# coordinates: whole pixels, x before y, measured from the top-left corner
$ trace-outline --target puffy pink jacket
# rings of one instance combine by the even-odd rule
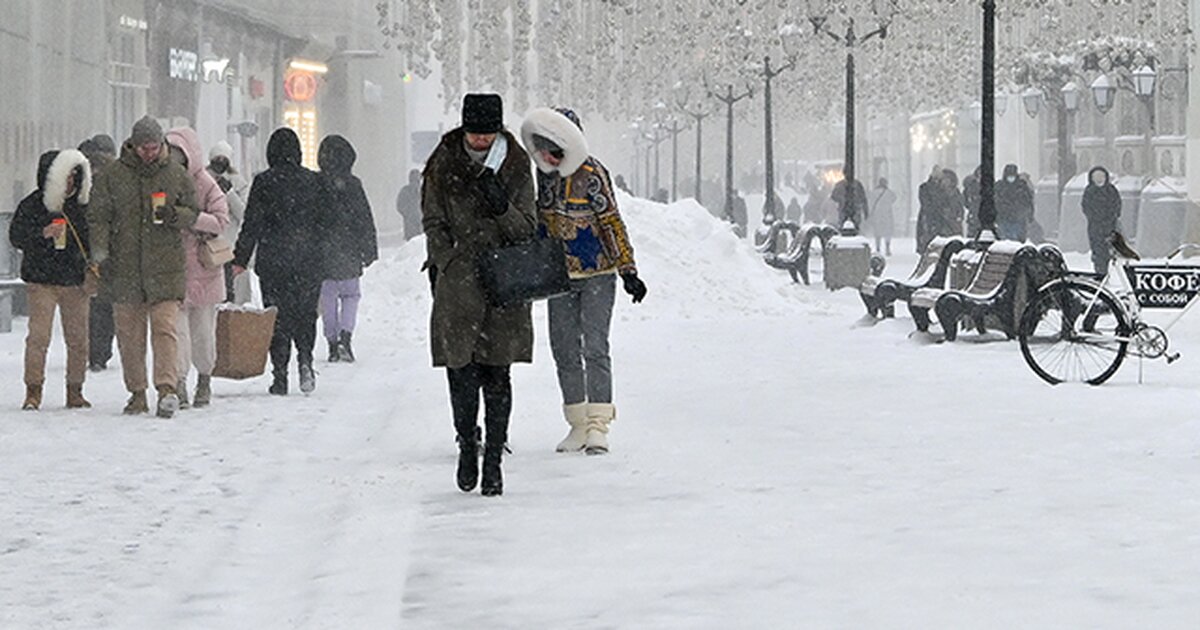
[[[168,143],[183,150],[188,160],[187,170],[194,180],[200,213],[193,227],[182,232],[186,258],[186,293],[185,306],[204,306],[220,304],[225,298],[224,272],[222,268],[207,269],[200,263],[199,252],[202,242],[201,237],[217,236],[223,233],[230,221],[227,199],[214,179],[205,169],[204,155],[196,132],[190,128],[175,128],[166,133],[166,139]]]

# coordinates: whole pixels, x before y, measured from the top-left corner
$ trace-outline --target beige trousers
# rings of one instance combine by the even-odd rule
[[[71,287],[29,283],[27,287],[29,320],[25,352],[25,381],[27,385],[44,386],[46,358],[52,335],[52,326],[56,307],[60,313],[61,325],[67,350],[66,382],[72,385],[81,385],[85,382],[89,347],[89,321],[90,299],[79,285]]]
[[[185,380],[193,364],[200,375],[211,375],[216,362],[216,325],[217,313],[215,304],[208,306],[186,306],[181,308],[177,322],[177,333],[179,340],[177,366],[179,378]]]
[[[147,324],[150,330],[150,342],[153,353],[153,375],[155,388],[167,386],[173,390],[176,386],[178,378],[177,356],[178,352],[178,337],[176,325],[180,304],[177,300],[151,304],[114,304],[114,320],[124,379],[127,390],[131,393],[147,390],[146,346]]]

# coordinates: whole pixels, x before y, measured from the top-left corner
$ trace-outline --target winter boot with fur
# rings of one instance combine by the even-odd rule
[[[579,452],[587,446],[588,424],[588,410],[589,406],[585,403],[564,405],[563,409],[566,420],[570,427],[569,434],[556,446],[556,451],[560,453]]]
[[[472,492],[478,484],[479,472],[479,453],[478,444],[473,437],[465,439],[460,435],[457,439],[459,450],[459,456],[456,476],[458,488],[464,492]]]
[[[179,380],[175,389],[176,390],[179,402],[178,407],[181,410],[185,410],[190,408],[191,404],[188,397],[187,383],[186,378]]]
[[[199,408],[207,407],[211,402],[212,393],[211,390],[211,375],[204,375],[198,375],[197,387],[193,399],[193,403],[194,407]]]
[[[132,393],[122,412],[126,415],[139,415],[149,412],[147,397],[145,390],[141,390]]]
[[[585,451],[588,455],[597,455],[609,453],[607,436],[611,422],[615,419],[616,409],[614,405],[609,403],[588,403],[588,427]]]
[[[340,361],[348,363],[354,363],[356,359],[353,352],[351,343],[352,339],[352,333],[347,331],[342,331],[339,336],[340,356]]]
[[[273,382],[269,389],[269,394],[279,396],[287,396],[289,387],[286,368],[282,370],[277,369],[273,371]]]
[[[92,407],[91,403],[84,397],[82,392],[83,384],[68,384],[66,391],[66,407],[69,409],[86,409]]]
[[[489,445],[485,446],[483,458],[482,471],[481,494],[485,496],[501,496],[503,492],[503,480],[501,466],[502,457],[504,449],[503,445]]]
[[[25,399],[21,408],[27,411],[31,410],[35,411],[39,409],[42,402],[43,387],[40,385],[27,385]]]
[[[174,387],[165,385],[158,387],[158,399],[156,413],[157,417],[164,419],[172,419],[180,407],[180,399]]]

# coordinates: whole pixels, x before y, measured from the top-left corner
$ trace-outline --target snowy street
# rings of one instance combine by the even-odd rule
[[[702,209],[687,202],[664,207],[621,197],[650,297],[639,307],[620,294],[612,336],[618,410],[609,456],[556,455],[552,448],[565,432],[542,304],[535,308],[537,343],[534,365],[514,367],[515,408],[502,499],[465,495],[453,486],[455,451],[444,374],[428,366],[428,283],[417,271],[425,253],[422,240],[388,250],[365,278],[358,365],[319,365],[318,389],[312,397],[269,398],[266,379],[216,382],[212,408],[183,412],[173,421],[119,415],[125,397],[117,365],[87,382],[91,412],[62,412],[63,346],[56,328],[44,412],[19,413],[23,319],[0,347],[0,505],[0,628],[1196,628],[1200,620],[1200,320],[1185,320],[1173,338],[1181,363],[1146,363],[1142,385],[1133,359],[1104,387],[1048,387],[1024,365],[1017,344],[969,333],[950,345],[915,336],[907,312],[873,327],[859,325],[864,310],[855,292],[791,285],[786,273],[771,271]],[[915,263],[911,241],[901,240],[886,273],[905,276]]]

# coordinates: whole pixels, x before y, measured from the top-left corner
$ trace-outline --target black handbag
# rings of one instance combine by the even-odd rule
[[[483,252],[478,262],[479,277],[488,300],[492,305],[500,307],[550,298],[568,293],[571,289],[563,243],[559,240],[550,238],[540,238],[530,241]]]

